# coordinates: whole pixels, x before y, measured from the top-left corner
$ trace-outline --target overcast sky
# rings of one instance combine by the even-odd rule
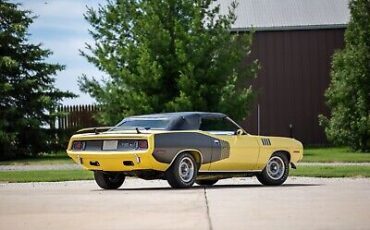
[[[30,41],[34,43],[42,43],[43,47],[51,50],[55,53],[47,59],[48,62],[59,63],[66,66],[65,70],[57,73],[56,80],[56,87],[63,90],[69,90],[79,95],[78,99],[66,100],[62,104],[87,104],[94,103],[94,100],[88,95],[80,92],[77,82],[78,77],[84,73],[89,76],[93,76],[101,79],[104,74],[98,70],[95,66],[87,62],[86,59],[79,55],[79,49],[84,49],[86,41],[92,45],[92,39],[88,33],[89,25],[82,16],[86,11],[86,6],[97,8],[98,4],[104,4],[105,0],[15,0],[11,2],[22,4],[22,8],[30,10],[38,17],[29,28],[30,35]]]

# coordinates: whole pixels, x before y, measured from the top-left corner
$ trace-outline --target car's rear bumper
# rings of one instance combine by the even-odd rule
[[[147,152],[97,152],[75,151],[67,151],[68,155],[78,164],[79,164],[84,168],[88,170],[116,171],[126,172],[130,171],[151,169],[158,170],[162,169],[161,165],[156,162],[151,153]]]

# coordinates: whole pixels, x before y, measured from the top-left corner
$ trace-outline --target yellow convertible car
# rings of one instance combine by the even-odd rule
[[[194,112],[180,112],[145,115],[129,117],[124,119],[114,127],[104,132],[98,132],[96,128],[92,133],[77,134],[71,137],[67,151],[68,155],[77,163],[82,165],[85,169],[93,171],[96,183],[103,189],[118,189],[123,183],[126,176],[132,176],[144,179],[165,179],[174,188],[183,188],[190,187],[195,183],[204,186],[211,186],[221,179],[236,177],[256,176],[263,185],[282,185],[288,177],[290,165],[293,169],[297,163],[303,156],[303,147],[301,142],[291,138],[256,136],[248,134],[235,122],[224,114],[218,113]]]

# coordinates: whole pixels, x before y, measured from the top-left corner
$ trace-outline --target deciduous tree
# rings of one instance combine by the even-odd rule
[[[328,104],[331,110],[331,117],[327,118],[321,115],[321,124],[325,126],[325,131],[329,140],[336,144],[342,144],[351,146],[354,150],[368,151],[370,144],[370,0],[354,0],[349,3],[351,14],[351,18],[345,33],[345,48],[335,53],[332,63],[331,81],[330,85],[325,94]]]

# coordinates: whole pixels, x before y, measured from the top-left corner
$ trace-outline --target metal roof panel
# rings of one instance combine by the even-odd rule
[[[237,19],[233,26],[233,30],[249,30],[254,27],[257,30],[280,30],[297,28],[302,29],[325,28],[336,28],[345,26],[348,22],[350,18],[350,12],[348,7],[349,1],[347,0],[238,0],[238,7],[236,11]],[[217,3],[221,5],[220,14],[227,14],[228,8],[231,4],[233,0],[218,0]]]

